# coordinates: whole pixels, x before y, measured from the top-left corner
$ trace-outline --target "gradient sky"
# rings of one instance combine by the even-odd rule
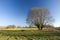
[[[35,7],[47,8],[50,12],[54,19],[55,19],[54,26],[60,26],[60,0],[0,0],[0,26],[13,25],[11,24],[15,25],[19,26],[18,25],[22,26],[26,26],[27,25],[26,22],[26,18],[30,8]]]

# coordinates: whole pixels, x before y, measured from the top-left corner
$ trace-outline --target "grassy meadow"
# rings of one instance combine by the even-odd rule
[[[48,30],[50,31],[44,30],[48,28],[44,28],[43,30],[39,30],[36,28],[15,28],[13,29],[11,28],[9,29],[0,30],[0,40],[60,40],[60,31],[56,31]],[[54,28],[54,30],[55,30],[55,29]]]

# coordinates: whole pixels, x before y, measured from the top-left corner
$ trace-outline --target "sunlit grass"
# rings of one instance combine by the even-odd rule
[[[33,32],[30,30],[23,30],[25,31],[19,30],[0,30],[0,40],[60,40],[60,32],[46,32],[34,31]]]
[[[38,30],[38,28],[9,28],[7,29],[0,29],[3,30]]]

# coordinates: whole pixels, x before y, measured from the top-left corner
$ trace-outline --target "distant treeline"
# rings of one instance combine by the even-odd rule
[[[34,27],[30,26],[23,26],[25,27],[22,26],[10,25],[7,26],[2,28],[37,28],[36,26],[32,26]],[[44,25],[44,27],[53,27],[55,26],[49,25]]]

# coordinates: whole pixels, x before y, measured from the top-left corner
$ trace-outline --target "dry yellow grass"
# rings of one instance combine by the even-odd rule
[[[0,30],[38,30],[38,28],[0,28]]]

